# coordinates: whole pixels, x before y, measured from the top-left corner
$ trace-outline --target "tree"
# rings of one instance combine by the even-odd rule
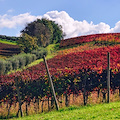
[[[62,28],[61,26],[57,24],[53,21],[46,19],[37,19],[37,20],[26,25],[26,26],[21,32],[21,33],[25,33],[33,37],[39,38],[38,39],[37,43],[39,47],[40,46],[44,46],[44,47],[50,44],[55,43],[59,43],[62,38],[63,40],[63,33]]]
[[[23,33],[19,39],[18,42],[18,44],[21,50],[22,51],[26,53],[31,52],[33,50],[38,48],[37,42],[37,38],[35,37],[33,37],[25,33]]]

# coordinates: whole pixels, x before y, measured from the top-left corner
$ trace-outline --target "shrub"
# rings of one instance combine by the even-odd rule
[[[37,58],[35,54],[31,54],[32,58],[32,62],[36,60],[36,58]]]
[[[39,59],[43,57],[44,54],[46,57],[47,53],[47,49],[41,47],[41,48],[36,49],[38,50],[33,50],[31,53],[36,55],[37,59]]]
[[[30,53],[27,54],[25,53],[17,55],[11,57],[6,60],[0,60],[0,74],[5,74],[12,70],[16,70],[20,68],[22,68],[27,65],[36,60],[37,59],[39,59],[43,57],[43,55],[47,55],[47,50],[44,48],[40,48],[37,50],[33,50],[31,55]]]
[[[27,55],[26,53],[25,59],[26,57],[26,62],[25,66],[31,63],[32,61],[32,54],[28,53]]]
[[[17,41],[21,51],[26,52],[24,53],[28,53],[32,51],[33,50],[38,48],[37,43],[37,38],[35,37],[33,37],[25,33],[26,34],[22,34],[21,37],[21,39],[20,37],[18,41]]]
[[[5,73],[6,68],[5,64],[5,60],[0,60],[0,75]]]
[[[0,60],[0,75],[8,73],[11,69],[12,71],[12,63],[10,61]]]
[[[19,54],[17,57],[17,58],[19,61],[19,68],[23,68],[25,66],[26,62],[26,56],[25,58],[26,54]]]
[[[16,56],[14,56],[8,59],[8,61],[12,63],[12,68],[13,70],[17,70],[19,67],[19,61]]]
[[[6,61],[5,63],[6,71],[5,69],[5,74],[12,70],[12,63],[10,61]]]

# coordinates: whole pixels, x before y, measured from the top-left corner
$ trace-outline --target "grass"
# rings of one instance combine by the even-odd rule
[[[5,39],[0,39],[0,43],[9,44],[13,45],[17,45],[18,44],[14,41],[10,41]]]
[[[9,120],[77,120],[81,119],[82,120],[119,120],[120,118],[120,102],[114,102],[112,103],[106,104],[108,103],[93,105],[83,106],[79,107],[77,106],[73,106],[66,108],[62,108],[58,111],[53,111],[46,113],[37,114],[37,115],[28,116],[20,118],[14,118]]]
[[[38,64],[43,61],[43,59],[40,59],[36,60],[27,66],[23,68],[25,69],[29,67],[31,67]],[[55,56],[51,55],[47,55],[46,58],[47,60],[53,58]]]

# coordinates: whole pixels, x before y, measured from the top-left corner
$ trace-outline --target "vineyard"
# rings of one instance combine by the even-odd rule
[[[20,50],[18,46],[17,45],[13,45],[9,44],[0,43],[0,55],[9,56],[11,56],[15,54],[19,54],[20,52]]]
[[[96,43],[101,44],[99,45],[104,44],[110,43],[108,44],[120,43],[120,33],[103,33],[105,34],[101,34],[89,35],[83,36],[72,38],[66,39],[61,41],[60,46],[60,47],[73,46],[73,45],[85,43],[92,42],[94,41]]]
[[[59,47],[71,46],[76,44],[87,43],[81,46],[76,47],[58,51],[57,55],[51,59],[47,60],[48,65],[51,76],[55,89],[58,101],[60,106],[64,103],[67,107],[70,103],[70,96],[74,97],[73,98],[73,102],[75,102],[75,97],[81,96],[78,98],[82,100],[81,104],[86,105],[90,99],[89,99],[92,94],[96,99],[96,103],[98,103],[98,99],[101,99],[100,102],[106,100],[107,90],[107,53],[110,52],[110,64],[111,82],[110,80],[111,85],[110,92],[112,97],[117,91],[120,96],[120,44],[119,46],[120,38],[120,33],[113,33],[115,34],[109,33],[111,34],[101,34],[91,35],[74,38],[67,40],[62,40]],[[20,72],[12,73],[8,75],[0,75],[0,107],[5,109],[7,112],[5,115],[2,110],[0,116],[7,116],[7,117],[11,114],[10,110],[11,110],[13,106],[16,110],[14,114],[18,115],[24,105],[25,109],[24,109],[26,116],[30,113],[28,108],[33,104],[35,112],[39,111],[39,107],[41,104],[41,112],[43,112],[44,107],[44,103],[48,105],[48,110],[52,109],[54,104],[48,79],[46,71],[44,62],[39,62],[41,63],[31,67]],[[94,45],[88,42],[95,41]],[[107,43],[112,43],[110,44],[106,46]],[[17,94],[19,90],[19,95]],[[20,103],[18,108],[18,103]]]

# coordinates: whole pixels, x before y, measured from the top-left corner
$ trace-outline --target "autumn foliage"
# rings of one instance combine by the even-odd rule
[[[111,91],[115,90],[116,88],[120,88],[120,45],[108,46],[103,46],[99,48],[97,46],[91,47],[89,50],[87,44],[82,47],[78,49],[76,48],[60,51],[57,56],[47,61],[48,63],[49,70],[54,83],[55,89],[57,96],[59,96],[63,94],[78,94],[86,92],[85,93],[86,98],[92,91],[105,91],[107,86],[106,84],[107,74],[107,53],[110,52],[110,56],[111,78]],[[15,81],[14,82],[15,77],[19,77],[19,88],[21,92],[22,100],[22,101],[26,101],[30,102],[33,98],[37,98],[41,99],[44,97],[51,97],[50,87],[49,84],[46,72],[45,66],[43,62],[39,64],[34,66],[22,71],[23,72],[18,72],[8,75],[4,75],[0,76],[0,102],[6,102],[13,103],[18,101],[17,96],[16,90]],[[91,36],[87,36],[92,39],[82,39],[86,41],[89,40],[93,39],[93,37],[100,40],[100,34],[99,36],[98,34],[99,38],[94,35],[90,37]],[[115,41],[119,41],[118,34],[115,34],[115,38],[114,36]],[[106,34],[102,34],[101,39],[105,40]],[[112,39],[112,36],[107,37]]]
[[[65,39],[61,41],[60,46],[61,47],[72,46],[78,44],[86,43],[89,42],[93,42],[93,41],[97,43],[105,43],[110,42],[111,44],[115,43],[119,43],[120,41],[120,33],[106,33],[102,34],[99,34],[89,35],[77,37]]]

